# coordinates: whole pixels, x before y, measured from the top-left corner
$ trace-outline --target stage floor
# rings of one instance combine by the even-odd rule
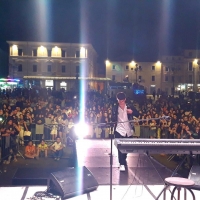
[[[113,198],[111,199],[116,200],[146,200],[146,199],[150,200],[154,200],[154,199],[144,186],[140,185],[133,185],[131,186],[127,185],[121,186],[123,185],[117,185],[112,187]],[[33,186],[29,187],[1,187],[0,189],[1,199],[6,200],[29,200],[33,197],[35,192],[40,191],[45,191],[47,187],[43,186]],[[110,189],[108,185],[100,185],[97,190],[90,193],[90,199],[93,200],[109,200],[110,198]],[[160,185],[148,185],[148,187],[152,192],[156,197],[164,187]],[[83,195],[77,196],[69,199],[73,200],[87,200],[89,199],[86,193]],[[166,199],[170,199],[170,193],[168,190],[166,193]],[[199,194],[199,191],[193,191],[196,197],[197,198]],[[187,195],[187,200],[191,200],[192,198],[188,192]],[[183,191],[182,189],[181,195],[181,199],[183,199]],[[163,200],[163,195],[159,199]],[[174,188],[171,188],[171,192],[172,190]]]
[[[117,154],[117,149],[113,144],[113,179],[112,181],[114,185],[130,185],[128,184],[137,185],[141,184],[152,185],[162,185],[165,178],[171,176],[172,172],[164,166],[160,164],[153,159],[149,159],[146,155],[133,153],[134,154],[128,154],[127,161],[128,167],[125,172],[119,172],[119,166]],[[93,174],[97,181],[101,185],[106,185],[110,184],[110,140],[78,140],[76,143],[77,158],[79,166],[86,166]]]
[[[163,187],[163,180],[167,177],[171,176],[172,172],[170,170],[153,159],[149,159],[146,155],[142,154],[128,154],[127,161],[128,167],[125,172],[120,172],[118,167],[119,165],[118,163],[117,150],[113,143],[113,169],[112,184],[113,200],[132,200],[130,199],[146,200],[144,199],[153,200],[159,194]],[[79,166],[84,166],[88,168],[92,173],[97,181],[99,185],[98,189],[90,194],[92,200],[103,200],[101,199],[109,200],[110,198],[110,140],[89,139],[85,139],[76,141],[77,162]],[[19,200],[29,199],[33,196],[35,192],[40,191],[46,191],[46,186],[22,186],[20,187],[0,187],[1,199],[8,200],[14,199]],[[70,199],[77,200],[88,200],[88,195],[82,195]],[[56,163],[63,166],[68,167],[68,163]],[[170,192],[167,192],[167,199],[169,199]],[[198,191],[194,191],[197,197]],[[192,199],[189,195],[188,200]],[[153,192],[151,195],[149,191]],[[3,177],[4,173],[0,176]],[[30,162],[27,159],[26,162]],[[45,166],[43,163],[43,169]],[[56,169],[59,171],[59,168]],[[162,196],[159,198],[162,199]]]

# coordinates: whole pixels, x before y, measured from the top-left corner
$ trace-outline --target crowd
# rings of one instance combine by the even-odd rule
[[[114,107],[118,106],[114,95],[111,96],[94,91],[87,92],[83,111],[79,101],[79,96],[74,92],[66,92],[63,90],[58,91],[42,88],[37,88],[29,90],[24,88],[4,91],[0,90],[0,130],[1,158],[8,161],[9,155],[12,155],[12,160],[17,161],[17,153],[19,145],[26,146],[24,154],[27,158],[38,158],[42,152],[43,157],[47,156],[47,148],[52,151],[55,159],[59,160],[62,155],[62,150],[65,146],[67,142],[66,140],[67,136],[71,131],[74,124],[78,122],[81,112],[84,112],[85,117],[85,122],[91,125],[90,136],[93,138],[108,138],[113,129],[106,126],[91,126],[93,124],[113,122],[114,116],[116,115]],[[189,102],[181,97],[175,97],[158,96],[157,100],[150,98],[142,102],[135,102],[133,99],[127,98],[127,106],[135,106],[139,112],[139,118],[134,118],[135,132],[134,137],[149,138],[172,138],[195,139],[200,138],[199,126],[200,127],[199,103],[194,101]],[[50,148],[44,144],[46,140],[56,141]],[[163,117],[168,115],[170,118]]]

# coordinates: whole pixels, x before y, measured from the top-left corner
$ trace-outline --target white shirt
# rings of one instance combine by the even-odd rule
[[[124,137],[127,135],[129,137],[133,135],[133,131],[129,122],[125,122],[126,121],[128,121],[127,110],[127,105],[126,107],[125,105],[124,110],[122,108],[118,107],[118,121],[116,122],[124,122],[126,123],[117,123],[116,131],[119,133]]]

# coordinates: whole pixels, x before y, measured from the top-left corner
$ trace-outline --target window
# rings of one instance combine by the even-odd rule
[[[19,65],[18,66],[18,72],[22,72],[22,64],[21,64]]]
[[[188,71],[193,71],[193,66],[192,62],[189,62],[188,65]]]
[[[115,70],[115,65],[114,66],[113,64],[112,69]]]
[[[192,83],[192,75],[189,75],[188,78],[189,79],[188,82],[191,83]]]
[[[22,56],[23,54],[23,53],[22,49],[18,49],[18,56]]]
[[[65,54],[65,50],[62,50],[61,54],[62,53],[61,57],[62,55],[62,57],[66,57]]]
[[[37,72],[37,65],[33,65],[33,72]]]
[[[128,65],[124,68],[127,70],[129,70],[129,66]]]
[[[165,67],[165,71],[169,71],[169,67]]]
[[[168,82],[168,76],[166,74],[165,78],[165,82]]]
[[[62,65],[62,73],[65,73],[66,71],[66,66]]]
[[[115,75],[112,75],[112,81],[115,81]]]
[[[80,72],[80,67],[78,66],[76,66],[76,73],[79,74]]]
[[[80,57],[80,51],[76,51],[75,57],[78,58]]]
[[[152,78],[152,81],[155,81],[155,76],[152,76],[151,80]]]
[[[171,81],[174,82],[175,81],[175,77],[173,76],[171,76]]]
[[[180,84],[182,81],[182,77],[180,76],[178,76],[177,79]]]
[[[152,70],[155,70],[155,66],[152,66]]]
[[[51,57],[51,50],[47,50],[48,56],[49,57]]]
[[[188,56],[189,54],[189,57],[193,57],[193,56],[192,52],[189,52]]]
[[[51,70],[52,66],[50,65],[48,65],[47,68],[47,72],[51,72],[52,68]]]
[[[33,52],[33,56],[37,56],[37,49],[33,49],[32,54]]]

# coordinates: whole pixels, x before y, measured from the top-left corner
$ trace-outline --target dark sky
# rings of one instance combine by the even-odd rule
[[[0,0],[0,47],[5,49],[5,41],[7,40],[60,42],[79,43],[79,42],[90,43],[93,45],[99,56],[99,61],[103,61],[107,58],[114,60],[122,60],[155,61],[159,59],[159,55],[164,54],[177,54],[182,48],[196,48],[198,33],[200,29],[200,0],[79,0]]]

